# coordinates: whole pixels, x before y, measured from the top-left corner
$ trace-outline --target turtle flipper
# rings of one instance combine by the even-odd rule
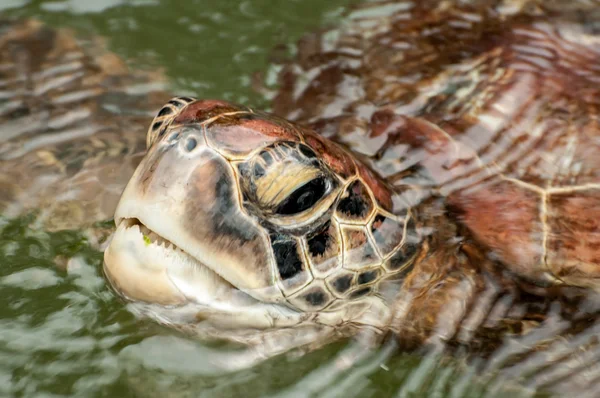
[[[493,295],[484,295],[485,281],[482,271],[455,248],[452,250],[438,251],[429,255],[415,266],[412,273],[407,277],[395,303],[395,315],[391,329],[395,334],[401,346],[410,349],[429,344],[438,346],[459,338],[468,340],[472,334],[470,329],[476,329],[481,321],[481,314],[488,312],[492,300],[481,300],[481,298]],[[472,318],[471,325],[467,325],[464,320]]]

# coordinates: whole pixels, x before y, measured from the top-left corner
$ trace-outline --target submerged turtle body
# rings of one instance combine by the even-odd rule
[[[355,57],[365,43],[353,43],[331,56],[326,68],[316,67],[306,72],[316,76],[290,106],[291,86],[275,101],[277,111],[332,132],[335,138],[370,156],[372,166],[394,186],[417,185],[446,198],[456,218],[479,243],[489,248],[515,274],[541,285],[561,284],[598,287],[598,222],[600,198],[600,163],[598,139],[598,55],[600,40],[584,22],[541,9],[503,16],[499,7],[448,9],[441,5],[432,11],[415,5],[384,20],[368,42],[369,49],[363,58]],[[338,115],[330,115],[327,105],[344,101]],[[350,89],[364,95],[356,98],[339,98]],[[337,76],[334,84],[316,85],[330,75]],[[406,19],[423,21],[418,25],[394,22]],[[284,73],[284,82],[294,82],[291,70]],[[320,102],[319,108],[301,106]]]

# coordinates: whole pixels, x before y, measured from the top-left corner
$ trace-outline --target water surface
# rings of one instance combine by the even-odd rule
[[[212,346],[188,339],[174,331],[134,317],[108,289],[101,274],[102,254],[91,249],[80,231],[49,232],[31,226],[31,218],[23,217],[15,220],[0,219],[0,396],[49,397],[196,397],[329,396],[334,397],[421,396],[426,390],[430,396],[476,396],[482,394],[483,384],[474,382],[472,374],[461,370],[460,363],[450,366],[434,357],[422,359],[407,355],[389,356],[390,350],[385,348],[364,358],[355,367],[347,368],[335,358],[355,346],[342,342],[304,356],[284,355],[248,369],[224,374],[218,364],[232,348]],[[260,106],[269,103],[251,87],[254,74],[259,71],[273,84],[276,70],[269,66],[271,60],[293,51],[293,44],[303,33],[337,21],[351,0],[290,0],[276,3],[270,0],[185,1],[151,0],[81,0],[51,1],[3,0],[0,4],[0,13],[23,17],[36,17],[53,26],[70,27],[79,35],[100,35],[106,38],[109,48],[127,60],[132,67],[163,70],[169,76],[172,92],[219,98]]]

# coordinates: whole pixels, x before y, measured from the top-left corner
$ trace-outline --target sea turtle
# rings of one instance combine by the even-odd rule
[[[389,336],[406,348],[448,345],[498,353],[492,364],[507,364],[512,355],[533,359],[520,361],[528,371],[581,353],[595,342],[598,331],[598,222],[600,210],[600,131],[598,127],[600,42],[593,0],[573,2],[521,0],[441,1],[369,2],[355,8],[342,28],[308,35],[299,44],[297,58],[283,65],[272,114],[221,101],[177,96],[160,108],[145,137],[140,128],[167,99],[155,75],[128,71],[113,57],[94,57],[94,46],[80,46],[68,35],[55,34],[36,23],[0,22],[1,120],[3,124],[1,194],[4,215],[14,215],[38,207],[51,228],[70,227],[106,218],[142,155],[144,137],[149,149],[122,195],[115,217],[117,229],[105,253],[106,276],[117,292],[134,302],[131,307],[165,323],[210,337],[224,338],[254,346],[263,358],[297,347],[316,347],[341,337],[361,334],[373,342]],[[584,383],[573,377],[572,389],[594,383],[600,371],[592,366]],[[545,362],[534,355],[539,350],[555,355]],[[587,376],[574,365],[569,375]],[[521,344],[502,344],[512,336]]]
[[[148,151],[125,189],[115,214],[116,231],[105,253],[105,272],[114,289],[163,323],[174,324],[203,334],[252,344],[265,343],[265,336],[276,338],[272,353],[303,345],[315,345],[365,329],[380,337],[393,335],[404,347],[448,343],[486,350],[496,348],[505,335],[523,335],[542,328],[552,316],[568,321],[572,331],[585,330],[596,318],[600,271],[600,66],[600,37],[588,1],[559,10],[562,3],[498,1],[464,2],[372,2],[356,10],[344,28],[306,37],[295,61],[284,66],[274,110],[279,116],[222,101],[174,97],[157,114],[147,133]]]

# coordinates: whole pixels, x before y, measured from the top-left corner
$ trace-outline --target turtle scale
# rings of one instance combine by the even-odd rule
[[[307,257],[310,261],[312,265],[312,270],[313,274],[321,276],[326,276],[342,266],[341,256],[342,250],[340,246],[341,242],[341,237],[339,225],[335,220],[332,220],[325,224],[322,229],[315,231],[311,234],[307,235],[305,245],[307,249]]]

